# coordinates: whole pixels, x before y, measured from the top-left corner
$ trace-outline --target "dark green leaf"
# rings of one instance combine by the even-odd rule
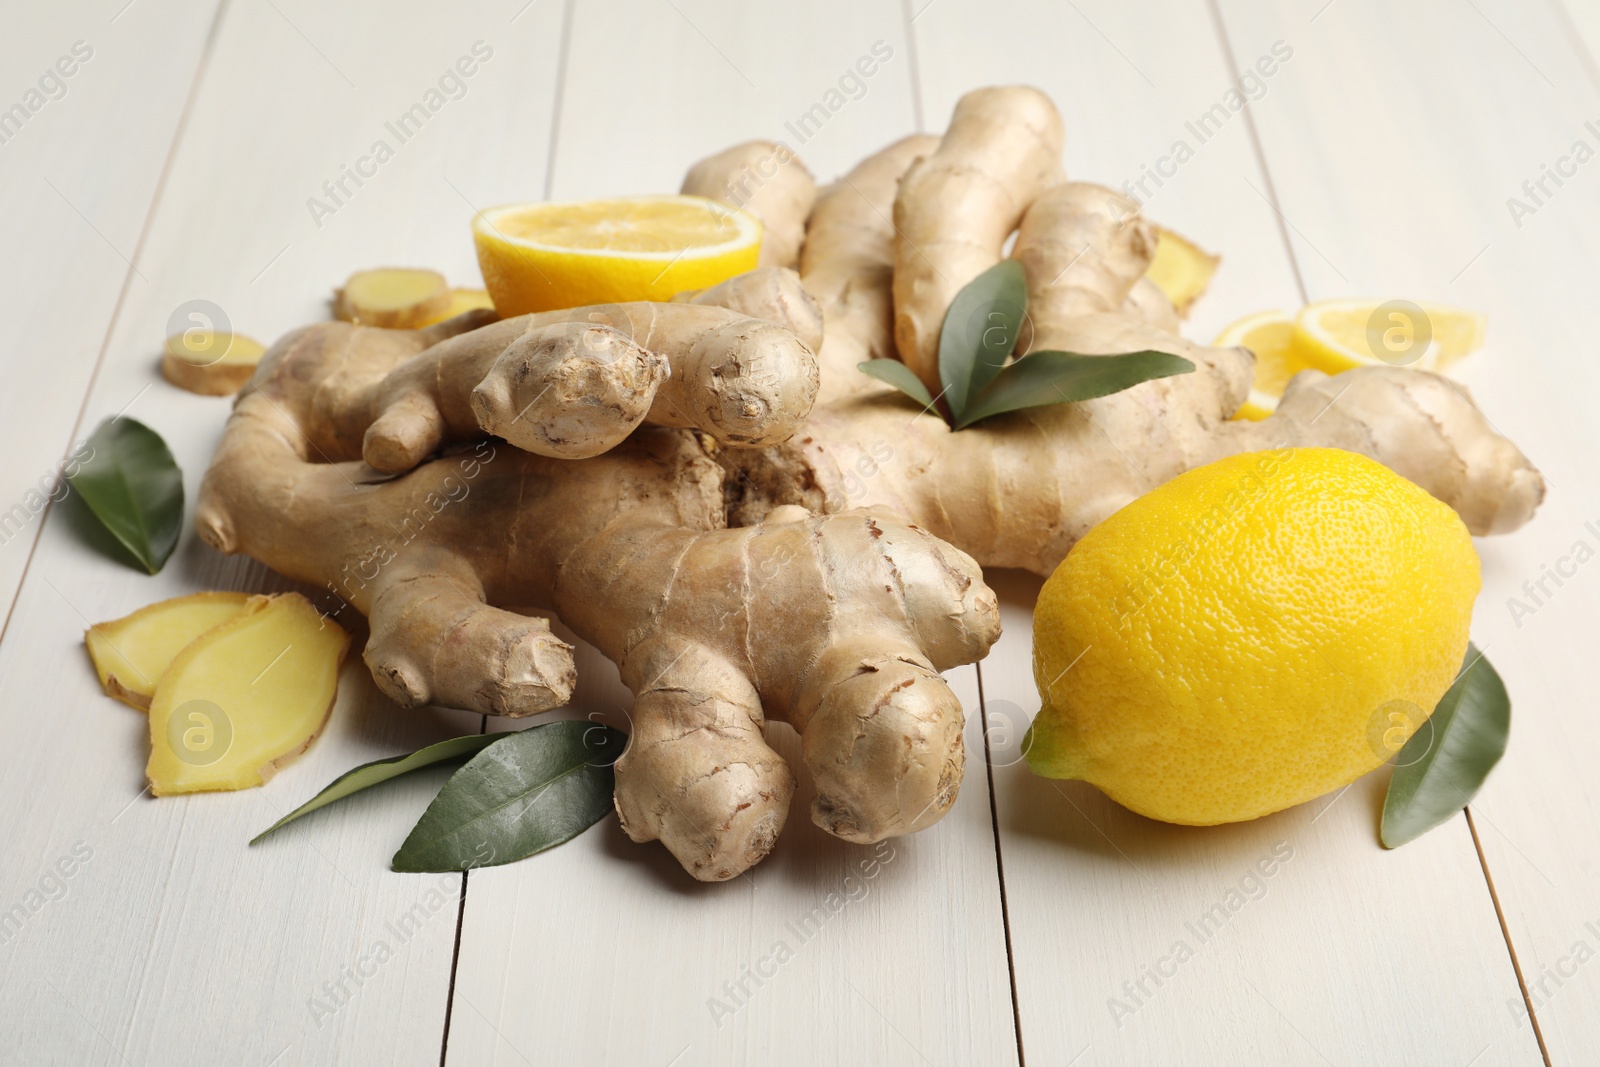
[[[877,359],[858,363],[858,370],[896,388],[921,404],[927,409],[934,407],[934,399],[916,374],[898,360],[890,359]]]
[[[1411,841],[1447,820],[1469,803],[1506,750],[1510,721],[1510,701],[1498,673],[1474,646],[1469,645],[1464,667],[1429,718],[1399,751],[1383,809],[1380,837],[1385,848],[1394,848]]]
[[[458,737],[436,743],[409,754],[378,760],[361,765],[341,775],[309,801],[289,813],[253,839],[249,844],[254,845],[278,829],[302,816],[370,787],[430,765],[466,758],[500,739],[504,735],[487,734]]]
[[[958,429],[997,414],[1030,407],[1087,400],[1116,393],[1149,380],[1192,372],[1195,365],[1182,357],[1151,350],[1123,354],[1089,356],[1053,351],[1034,352],[1008,365],[983,394],[976,399],[957,424]]]
[[[450,778],[391,861],[394,870],[406,872],[463,870],[512,862],[570,840],[612,810],[613,764],[623,750],[628,736],[617,730],[583,720],[565,720],[506,735],[482,751]]]
[[[183,487],[181,473],[168,447],[159,434],[132,418],[120,417],[105,420],[86,443],[91,455],[67,480],[102,525],[152,574],[158,572],[176,548],[183,519]]]
[[[1027,308],[1027,290],[1024,270],[1018,261],[1007,259],[986,270],[961,289],[950,304],[941,327],[939,350],[939,370],[946,400],[956,422],[960,422],[970,401],[980,395],[1006,364],[1016,343]]]

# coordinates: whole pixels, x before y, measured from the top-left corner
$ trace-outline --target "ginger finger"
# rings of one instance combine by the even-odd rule
[[[815,182],[805,166],[786,146],[766,141],[749,141],[695,163],[686,175],[680,191],[684,194],[703,196],[749,212],[763,224],[759,266],[794,268],[804,236],[806,220],[815,197]]]
[[[895,199],[894,223],[897,234],[894,280],[895,341],[901,359],[935,395],[942,391],[938,370],[939,337],[947,307],[964,285],[1000,260],[1002,246],[1032,202],[1045,190],[1061,181],[1062,122],[1053,104],[1043,93],[1029,86],[976,89],[961,98],[937,150],[908,169]]]
[[[1178,333],[1181,328],[1181,319],[1171,301],[1149,278],[1140,279],[1129,292],[1124,302],[1122,311],[1127,315],[1141,321],[1155,329],[1168,333]]]
[[[1023,215],[1011,257],[1022,264],[1027,279],[1029,316],[1035,323],[1061,321],[1094,312],[1118,312],[1145,274],[1156,252],[1157,228],[1142,218],[1135,202],[1107,188],[1084,182],[1068,182],[1050,189],[1035,200]],[[1035,341],[1035,349],[1055,348],[1052,344]]]
[[[823,341],[824,327],[822,311],[818,302],[802,285],[799,275],[786,267],[760,267],[703,290],[686,291],[675,296],[673,301],[721,307],[785,327],[815,353]]]
[[[636,843],[660,839],[692,876],[703,881],[721,881],[747,870],[771,851],[785,823],[795,784],[791,769],[763,738],[761,700],[747,676],[725,657],[703,645],[667,636],[629,651],[625,681],[636,693],[629,746],[617,763],[615,803],[623,828]]]
[[[549,312],[506,320],[426,351],[378,386],[368,406],[374,416],[362,447],[368,463],[382,471],[408,470],[443,441],[489,431],[534,454],[579,458],[598,455],[617,445],[641,420],[654,425],[699,429],[726,444],[753,445],[781,441],[794,433],[811,408],[819,383],[814,353],[783,327],[718,307],[640,302]],[[574,324],[593,328],[545,331]]]
[[[578,322],[565,322],[531,329],[506,348],[471,392],[471,403],[478,427],[532,453],[561,458],[584,458],[615,448],[650,416],[673,372],[667,358],[646,350],[613,327]]]
[[[894,358],[892,288],[896,237],[891,219],[896,192],[902,175],[914,161],[933,152],[940,142],[936,136],[914,135],[891,144],[865,160],[820,195],[811,215],[801,262],[801,280],[822,306],[826,337],[816,353],[822,370],[819,403],[866,389],[878,389],[878,383],[857,370],[859,363],[878,358]]]
[[[471,567],[446,551],[419,552],[383,570],[372,594],[368,615],[372,634],[362,655],[380,690],[404,708],[436,704],[487,714],[521,717],[563,706],[570,700],[576,679],[571,647],[551,633],[547,620],[517,614],[484,604],[482,586]]]

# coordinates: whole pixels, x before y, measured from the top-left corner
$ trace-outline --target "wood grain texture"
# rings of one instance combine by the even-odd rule
[[[1037,579],[990,577],[1007,592],[1004,638],[980,668],[997,759],[996,790],[1024,1052],[1033,1061],[1131,1063],[1417,1063],[1538,1063],[1532,1034],[1508,1032],[1502,1012],[1518,987],[1470,837],[1460,820],[1398,853],[1382,853],[1375,838],[1383,772],[1345,793],[1251,824],[1202,830],[1164,826],[1127,813],[1087,785],[1041,781],[1015,760],[1021,730],[1039,707],[1031,672],[1030,614]],[[1200,117],[1221,100],[1236,77],[1205,3],[1168,5],[1158,20],[1124,5],[1076,2],[1046,14],[1031,4],[966,4],[944,0],[917,20],[918,55],[931,115],[943,113],[963,90],[998,80],[1037,83],[1062,104],[1070,173],[1117,187],[1130,179],[1151,217],[1224,254],[1223,270],[1188,328],[1204,340],[1222,324],[1252,311],[1301,302],[1270,194],[1242,114],[1200,129]],[[1234,46],[1237,67],[1253,66],[1281,38],[1294,49],[1257,94],[1270,103],[1304,58],[1298,23]],[[1219,903],[1230,916],[1219,933],[1201,921]]]
[[[148,291],[149,282],[132,266],[185,104],[191,96],[216,4],[158,0],[124,11],[125,0],[108,0],[90,5],[29,5],[8,13],[0,50],[0,249],[0,351],[4,351],[8,385],[0,397],[0,605],[9,612],[41,525],[62,459],[71,450],[81,402],[103,350],[113,315],[126,292]]]
[[[146,719],[101,695],[80,642],[83,627],[163,597],[200,588],[261,588],[268,580],[260,566],[217,558],[189,532],[161,576],[150,579],[93,551],[65,506],[51,514],[0,657],[0,746],[8,755],[0,796],[8,827],[0,873],[0,909],[55,890],[49,869],[80,840],[93,855],[66,883],[65,895],[39,909],[0,949],[0,990],[9,1037],[0,1061],[71,1063],[438,1063],[443,1035],[461,876],[391,874],[387,863],[443,774],[427,772],[318,814],[251,850],[249,838],[352,765],[481,727],[480,717],[440,712],[402,713],[376,695],[358,659],[346,665],[340,701],[322,740],[262,790],[155,800],[141,796]],[[195,297],[222,304],[238,328],[269,341],[284,328],[326,315],[325,296],[352,268],[398,262],[437,266],[468,285],[476,279],[468,227],[471,210],[449,183],[473,197],[510,198],[542,193],[561,9],[535,6],[514,23],[497,5],[466,12],[418,3],[359,10],[277,1],[229,6],[138,265],[150,283],[132,289],[112,330],[105,367],[87,405],[91,423],[137,399],[132,412],[164,434],[185,471],[191,501],[228,411],[227,401],[184,394],[158,379],[154,366],[172,309]],[[404,145],[384,126],[421,99],[478,39],[494,48],[493,57]],[[393,158],[317,227],[306,201],[387,136]],[[114,169],[81,172],[114,182]]]
[[[1592,160],[1577,168],[1570,158],[1579,140],[1600,153],[1600,98],[1589,53],[1558,6],[1475,1],[1474,5],[1341,3],[1327,11],[1282,90],[1256,112],[1285,213],[1321,253],[1301,253],[1313,295],[1393,294],[1460,304],[1489,313],[1488,345],[1460,371],[1494,425],[1517,441],[1549,477],[1549,496],[1531,526],[1513,536],[1478,541],[1485,581],[1474,621],[1474,638],[1498,668],[1514,701],[1510,751],[1473,805],[1475,826],[1553,1063],[1586,1063],[1600,1042],[1600,934],[1595,871],[1600,858],[1592,754],[1600,744],[1588,677],[1590,636],[1600,618],[1600,574],[1573,562],[1577,542],[1600,549],[1600,538],[1587,524],[1600,518],[1600,493],[1589,400],[1600,386],[1600,370],[1590,357],[1600,324],[1592,294],[1600,229],[1600,172]],[[1286,31],[1301,19],[1294,5],[1231,1],[1222,5],[1237,48]],[[1508,1041],[1525,1041],[1531,1031],[1517,998],[1506,995],[1491,1006],[1492,1022]],[[1366,78],[1350,79],[1345,58],[1359,50],[1368,60]],[[1593,27],[1592,5],[1572,4],[1574,18]],[[1359,139],[1359,154],[1336,150]],[[1429,47],[1408,47],[1421,33]]]
[[[975,673],[968,667],[950,675],[969,710],[969,773],[954,809],[935,828],[876,850],[831,839],[808,821],[809,788],[797,795],[775,853],[746,876],[715,886],[695,885],[659,845],[633,846],[613,822],[531,862],[471,874],[447,1048],[449,1064],[544,1062],[669,1064],[822,1063],[954,1064],[1014,1062],[1016,1050],[990,810],[981,760]],[[675,189],[693,160],[752,136],[785,140],[823,181],[913,128],[910,68],[899,5],[835,3],[793,8],[677,1],[672,5],[580,4],[572,31],[552,186],[556,198]],[[584,649],[576,707],[627,727],[620,710],[632,703],[610,664]],[[853,100],[849,96],[801,141],[785,126],[838,88],[840,77],[880,40],[893,52]],[[798,742],[786,726],[774,725],[774,742],[799,767]],[[589,61],[599,55],[627,57],[631,78],[616,78],[614,64]]]

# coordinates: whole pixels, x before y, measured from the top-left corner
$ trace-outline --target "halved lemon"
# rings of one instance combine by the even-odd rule
[[[1436,368],[1442,370],[1480,349],[1486,339],[1487,317],[1481,313],[1434,304],[1424,303],[1422,307],[1432,319],[1434,342],[1438,346]]]
[[[762,230],[754,216],[703,197],[673,195],[621,198],[565,203],[529,203],[503,206],[478,213],[473,222],[473,234],[482,274],[497,311],[504,316],[602,303],[641,300],[668,301],[678,292],[709,287],[757,266]]]
[[[1305,364],[1332,374],[1364,366],[1401,366],[1435,371],[1468,355],[1482,344],[1487,320],[1481,314],[1440,304],[1418,304],[1407,300],[1337,299],[1308,304],[1296,317],[1290,347]]]
[[[1214,343],[1214,347],[1244,346],[1252,350],[1256,357],[1253,385],[1246,403],[1233,417],[1254,420],[1264,419],[1274,412],[1284,389],[1292,377],[1307,367],[1291,353],[1290,340],[1294,324],[1293,318],[1285,312],[1273,310],[1256,313],[1234,322],[1220,333]]]

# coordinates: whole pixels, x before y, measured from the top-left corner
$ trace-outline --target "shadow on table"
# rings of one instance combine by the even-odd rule
[[[1233,856],[1243,862],[1283,841],[1301,842],[1318,833],[1370,833],[1371,847],[1378,848],[1377,833],[1389,771],[1381,769],[1354,783],[1348,790],[1323,796],[1289,809],[1249,821],[1215,826],[1180,826],[1152,820],[1123,807],[1086,782],[1045,779],[1020,766],[995,768],[995,787],[1000,831],[1069,852],[1088,854],[1115,862],[1127,862],[1142,870],[1164,873],[1214,865]]]

